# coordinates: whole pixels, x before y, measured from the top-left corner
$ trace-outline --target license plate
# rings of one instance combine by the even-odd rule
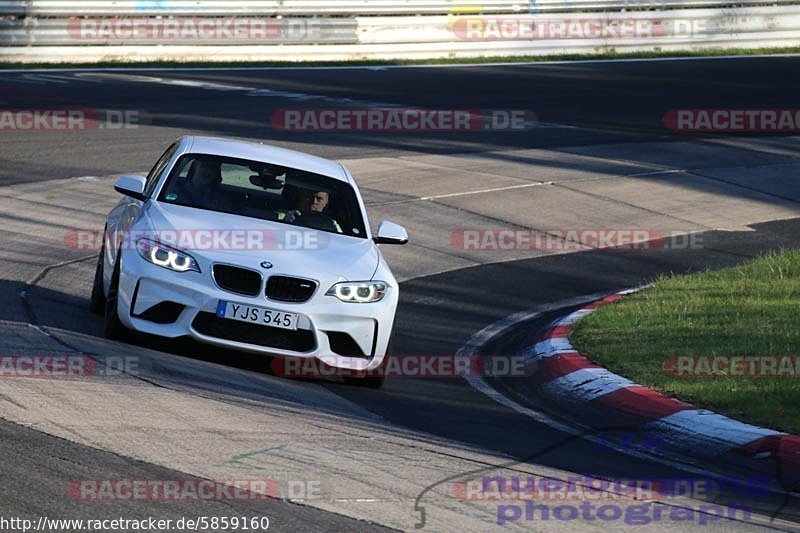
[[[234,303],[220,300],[217,307],[217,316],[222,318],[285,329],[297,330],[298,321],[299,315],[295,313],[289,313],[267,308]]]

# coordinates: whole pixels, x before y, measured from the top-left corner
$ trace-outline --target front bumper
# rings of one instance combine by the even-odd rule
[[[243,296],[218,288],[212,279],[210,269],[206,267],[202,273],[192,272],[179,273],[151,264],[140,257],[136,251],[124,249],[120,272],[118,313],[123,324],[136,331],[169,338],[188,336],[204,343],[263,355],[322,359],[331,366],[355,370],[372,370],[380,366],[386,354],[398,298],[396,286],[391,286],[382,301],[366,304],[346,303],[325,294],[327,287],[320,287],[309,301],[301,303],[278,302],[267,299],[263,292],[256,296]],[[299,314],[298,330],[295,332],[221,319],[209,327],[220,299],[239,304],[258,306]],[[141,318],[142,313],[163,302],[171,302],[184,307],[173,323],[159,323]],[[346,333],[355,341],[361,353],[354,357],[349,353],[335,353],[331,346],[331,334]],[[243,324],[249,328],[246,336],[238,336]]]

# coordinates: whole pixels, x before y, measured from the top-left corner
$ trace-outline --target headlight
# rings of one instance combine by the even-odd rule
[[[333,296],[344,302],[361,303],[377,302],[383,298],[387,289],[387,283],[379,281],[361,281],[359,282],[341,282],[334,285],[327,291],[326,295]]]
[[[196,261],[191,255],[161,243],[148,239],[142,238],[137,241],[137,249],[139,253],[144,259],[153,264],[175,271],[180,272],[193,271],[200,272],[200,268]]]

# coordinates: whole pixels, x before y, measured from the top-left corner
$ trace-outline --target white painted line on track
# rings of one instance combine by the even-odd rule
[[[668,174],[676,174],[689,172],[685,169],[671,169],[669,170],[664,170],[652,171],[630,174],[629,174],[624,177],[639,177],[654,176]]]
[[[59,78],[59,77],[47,75],[29,75],[24,77],[29,80],[47,83],[67,84],[70,82]]]
[[[475,377],[467,377],[466,380],[471,386],[493,400],[517,412],[560,431],[572,435],[577,435],[581,433],[581,430],[568,426],[557,421],[542,413],[533,410],[519,404],[513,400],[503,395],[488,384],[484,379]]]
[[[46,336],[47,337],[52,338],[52,335],[46,330],[39,326],[34,324],[28,323],[27,326]],[[20,295],[21,298],[27,298],[27,294],[24,290]]]
[[[659,62],[682,61],[736,60],[774,58],[795,58],[800,57],[800,53],[777,54],[731,55],[675,57],[596,59],[524,61],[448,64],[371,65],[342,65],[320,66],[303,66],[301,62],[296,66],[267,66],[261,67],[245,66],[201,67],[144,67],[138,68],[133,64],[123,67],[66,67],[19,69],[0,69],[0,76],[4,73],[54,72],[127,72],[131,71],[152,72],[192,71],[199,72],[234,71],[267,71],[300,70],[318,71],[325,70],[359,70],[378,71],[404,69],[505,67],[522,66],[622,63]]]
[[[610,294],[608,292],[601,292],[588,295],[564,300],[550,304],[545,304],[534,309],[520,312],[507,317],[487,326],[472,336],[467,343],[460,349],[474,353],[491,339],[506,330],[517,325],[522,322],[533,319],[546,312],[566,307],[583,305],[604,297]]]
[[[200,80],[169,78],[131,74],[119,74],[87,73],[79,76],[82,78],[108,78],[114,80],[157,84],[171,86],[185,87],[205,90],[225,92],[239,92],[248,97],[260,97],[283,98],[302,102],[316,100],[332,104],[362,106],[372,108],[392,108],[405,107],[409,109],[415,109],[411,106],[403,106],[396,104],[381,102],[377,102],[317,94],[312,94],[290,91],[275,90],[263,88]]]
[[[538,186],[553,185],[555,182],[539,182],[503,187],[461,192],[444,194],[418,198],[415,200],[424,201],[445,198],[479,194],[509,190],[514,189],[526,188]]]
[[[72,76],[53,74],[48,74],[40,76],[40,77],[47,80],[57,82],[66,83],[83,82],[98,83],[102,83],[102,81],[93,79],[86,77]]]
[[[584,129],[577,126],[557,123],[543,122],[526,122],[525,125],[529,127],[537,127],[543,129]]]

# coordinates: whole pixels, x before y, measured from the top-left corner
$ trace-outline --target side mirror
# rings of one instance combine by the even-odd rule
[[[382,221],[378,226],[377,231],[377,235],[372,238],[378,244],[396,244],[403,245],[408,242],[408,235],[404,227],[389,221]]]
[[[114,187],[116,191],[120,193],[141,201],[145,201],[146,199],[144,192],[146,181],[146,177],[135,175],[123,175],[116,183]]]

